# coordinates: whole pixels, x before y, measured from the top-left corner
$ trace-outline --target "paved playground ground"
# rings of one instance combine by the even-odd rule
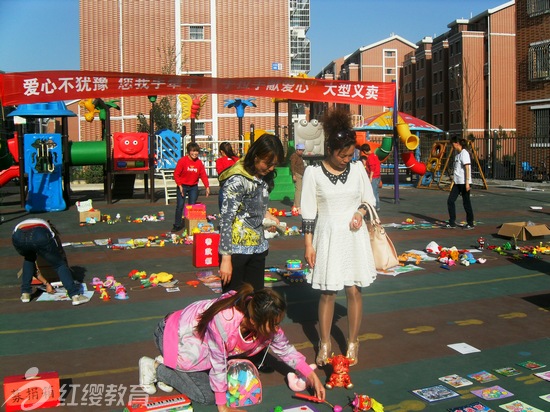
[[[375,397],[389,412],[439,411],[480,401],[498,411],[500,405],[513,401],[522,401],[543,411],[550,411],[550,403],[540,397],[550,394],[550,383],[532,374],[550,369],[550,256],[518,259],[486,249],[474,255],[486,259],[486,263],[443,269],[438,262],[421,262],[418,270],[392,276],[380,275],[373,285],[363,290],[364,316],[361,330],[359,363],[351,369],[352,390],[337,388],[328,391],[327,399],[331,404],[345,405],[354,392]],[[105,203],[102,191],[73,188],[68,211],[35,215],[53,221],[61,231],[70,266],[83,277],[90,290],[92,278],[112,275],[127,288],[129,299],[102,301],[97,291],[89,303],[75,308],[67,302],[44,302],[34,299],[28,304],[21,303],[17,273],[23,263],[11,244],[11,232],[16,223],[28,216],[19,203],[18,187],[10,184],[1,188],[0,266],[0,356],[2,377],[25,373],[30,367],[37,367],[40,372],[57,371],[65,388],[69,390],[63,411],[120,411],[138,383],[138,358],[157,355],[152,336],[154,327],[163,316],[196,300],[215,297],[214,291],[202,283],[195,287],[186,284],[208,270],[192,266],[192,245],[175,245],[115,251],[104,246],[85,246],[76,244],[101,239],[141,238],[165,234],[172,227],[175,204],[166,206],[160,189],[156,201],[152,203],[137,189],[132,199],[117,199],[111,204]],[[472,231],[439,229],[434,223],[447,219],[446,205],[447,191],[401,187],[397,204],[392,186],[381,190],[382,209],[380,215],[385,224],[400,224],[409,218],[418,225],[410,228],[387,227],[399,253],[411,250],[423,250],[431,240],[444,247],[475,248],[479,237],[484,237],[490,245],[502,245],[510,240],[497,236],[498,227],[504,222],[530,221],[550,225],[550,185],[542,185],[533,190],[490,186],[488,190],[474,189],[472,200],[478,226]],[[280,281],[270,284],[287,298],[289,309],[283,327],[291,342],[313,362],[318,339],[316,322],[318,295],[305,284]],[[275,406],[286,408],[306,404],[320,411],[331,411],[328,405],[316,405],[295,399],[285,383],[286,367],[270,357],[275,373],[262,374],[263,402],[259,405],[245,408],[250,411],[272,411]],[[455,374],[465,377],[483,371],[492,372],[499,380],[453,389],[459,394],[451,399],[430,403],[413,394],[413,390],[443,384],[439,377]],[[284,267],[287,259],[303,259],[303,237],[285,236],[270,240],[269,266]],[[169,272],[178,280],[179,291],[169,292],[163,287],[140,289],[139,282],[127,278],[133,268],[148,273]],[[80,226],[75,202],[88,199],[104,214],[121,215],[122,221],[112,225],[105,223]],[[345,295],[338,295],[332,348],[336,354],[346,350]],[[504,399],[483,400],[470,392],[498,386],[514,395]],[[127,223],[126,217],[137,218],[164,212],[165,222]],[[480,351],[464,355],[447,346],[459,343],[469,344]],[[201,198],[210,214],[217,213],[217,197]],[[493,371],[511,366],[521,373],[510,378]],[[548,365],[535,371],[524,367],[526,360]],[[521,246],[549,242],[549,237],[517,243]],[[289,210],[290,202],[276,201],[269,206]],[[289,226],[302,224],[297,217],[284,217]],[[457,203],[458,219],[465,219],[460,199]],[[194,406],[195,411],[216,411],[215,407]],[[330,369],[318,371],[323,380],[329,376]],[[498,393],[497,389],[484,391],[491,397]]]

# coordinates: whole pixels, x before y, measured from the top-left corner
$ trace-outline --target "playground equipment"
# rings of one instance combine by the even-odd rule
[[[21,105],[7,116],[19,116],[27,118],[45,118],[62,117],[62,134],[15,134],[15,138],[8,141],[10,152],[18,164],[0,173],[0,184],[3,184],[15,177],[27,175],[27,188],[24,179],[20,179],[21,204],[28,212],[58,211],[65,210],[69,202],[70,184],[70,166],[95,165],[103,165],[106,169],[107,178],[105,184],[105,191],[109,204],[112,200],[111,177],[119,173],[133,174],[150,172],[154,164],[150,160],[150,140],[147,133],[115,133],[112,139],[88,142],[69,142],[67,134],[67,117],[76,116],[72,111],[68,110],[63,102],[46,103]],[[105,128],[102,135],[110,136],[108,125],[109,121],[108,110],[94,110],[89,99],[84,104],[89,113],[104,115],[103,123]],[[151,197],[153,197],[153,182],[152,184]],[[102,103],[95,99],[94,104]],[[112,152],[113,157],[106,155]],[[131,183],[133,191],[133,179]],[[92,119],[89,115],[87,120]]]
[[[453,184],[452,167],[453,148],[448,140],[440,140],[433,143],[427,163],[426,168],[426,172],[423,177],[418,181],[417,188],[426,189],[435,189],[450,190]],[[468,144],[467,150],[470,152],[472,163],[471,167],[472,179],[472,183],[485,189],[489,189],[483,171],[481,167],[477,153],[473,145]]]
[[[420,142],[420,138],[411,131],[419,132],[442,133],[443,131],[432,125],[422,120],[403,112],[398,112],[395,126],[398,137],[408,151],[401,154],[401,158],[405,166],[411,173],[423,176],[426,172],[427,166],[414,154]],[[370,117],[365,120],[363,124],[354,129],[358,131],[375,132],[392,132],[394,128],[394,110],[390,110]],[[393,146],[394,142],[393,136],[383,136],[381,144],[368,143],[382,162],[386,160],[394,148]]]

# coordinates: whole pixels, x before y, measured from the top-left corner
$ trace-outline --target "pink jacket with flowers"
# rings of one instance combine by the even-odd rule
[[[211,387],[215,394],[216,404],[225,404],[227,387],[227,358],[232,357],[247,358],[260,352],[269,345],[275,355],[303,376],[307,376],[313,371],[307,363],[304,355],[297,351],[289,342],[283,331],[279,328],[272,340],[265,340],[261,338],[246,340],[241,336],[240,325],[245,315],[233,308],[226,309],[218,313],[208,325],[205,336],[203,341],[196,333],[195,328],[201,315],[216,299],[198,301],[191,304],[184,309],[173,313],[167,318],[163,338],[163,353],[165,366],[184,371],[199,371],[210,370],[209,374]],[[233,291],[223,295],[219,299],[225,298],[236,292]]]

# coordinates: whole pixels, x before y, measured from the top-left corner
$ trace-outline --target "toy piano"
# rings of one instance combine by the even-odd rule
[[[179,411],[192,412],[193,410],[190,399],[186,395],[178,394],[178,395],[154,397],[145,397],[129,401],[124,411],[125,412],[179,412]]]

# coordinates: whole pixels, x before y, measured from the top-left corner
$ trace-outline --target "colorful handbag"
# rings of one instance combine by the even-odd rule
[[[226,393],[228,407],[238,407],[254,405],[261,403],[262,399],[262,387],[257,368],[251,361],[244,359],[232,359],[228,361],[227,368],[228,389]]]

